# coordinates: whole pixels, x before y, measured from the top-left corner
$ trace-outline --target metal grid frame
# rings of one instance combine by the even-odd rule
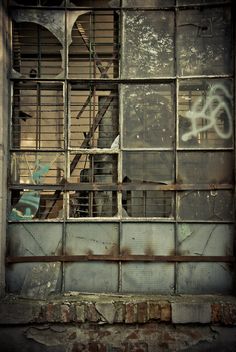
[[[135,151],[135,148],[124,148],[121,143],[121,147],[115,150],[94,148],[90,150],[85,148],[74,148],[70,147],[68,138],[69,128],[65,122],[65,134],[67,137],[65,141],[65,150],[67,157],[67,178],[70,174],[70,170],[73,170],[73,163],[70,163],[70,153],[73,152],[80,156],[82,152],[89,155],[97,155],[103,153],[110,155],[116,155],[118,158],[118,182],[108,187],[105,185],[94,185],[72,184],[65,182],[60,186],[34,185],[34,189],[51,189],[55,190],[55,197],[59,196],[62,190],[66,195],[65,209],[67,216],[63,219],[45,220],[63,222],[65,227],[67,222],[115,222],[119,223],[120,233],[122,230],[122,223],[132,222],[143,223],[172,223],[175,227],[175,240],[176,242],[177,227],[179,223],[212,223],[212,221],[198,220],[182,220],[177,218],[176,211],[178,194],[187,191],[208,191],[227,190],[234,191],[234,185],[226,183],[205,184],[179,184],[177,181],[178,157],[178,152],[185,151],[197,152],[218,151],[232,151],[234,147],[224,148],[184,148],[177,145],[179,138],[179,127],[178,108],[179,86],[182,81],[196,79],[233,78],[232,75],[204,75],[164,77],[153,79],[135,79],[115,78],[105,77],[107,83],[115,84],[120,88],[124,84],[145,84],[172,83],[175,87],[174,99],[175,103],[175,139],[176,143],[174,148],[138,148],[139,151],[143,150],[160,151],[171,150],[174,154],[175,181],[170,185],[156,184],[128,184],[122,183],[122,165],[123,153],[126,151]],[[228,263],[235,262],[235,256],[204,256],[178,255],[176,251],[176,243],[174,255],[168,256],[146,255],[132,255],[119,253],[119,255],[68,255],[64,253],[58,256],[8,256],[6,259],[7,263],[38,262],[52,262],[56,261],[64,263],[68,262],[93,261],[110,261],[118,262],[121,271],[122,262],[171,262],[177,264],[183,262],[219,262]],[[122,192],[134,190],[142,190],[146,191],[148,186],[148,190],[171,191],[175,192],[174,219],[153,217],[149,218],[143,217],[134,217],[130,218],[122,216]],[[69,210],[69,200],[68,196],[69,192],[79,189],[89,191],[105,191],[109,190],[117,192],[117,203],[118,211],[116,217],[86,218],[68,218]],[[64,96],[64,109],[67,117],[65,121],[68,122],[67,118],[70,119],[70,114],[69,109],[70,99],[68,94],[70,84],[78,83],[95,85],[105,78],[76,79],[65,76],[65,78],[54,80],[64,83],[65,87]],[[159,10],[175,12],[175,37],[177,28],[176,19],[178,11],[188,8],[192,9],[201,6],[210,8],[213,6],[226,6],[228,3],[213,3],[206,4],[180,5],[166,7],[162,7],[158,9],[151,7],[138,8],[146,11]],[[133,11],[133,7],[123,7],[121,5],[115,9],[120,11],[121,28],[124,28],[122,21],[122,13],[128,10]],[[121,114],[120,127],[120,135],[122,135],[123,129],[123,118]],[[78,10],[78,7],[74,7],[68,6],[66,11]],[[20,185],[10,185],[10,189],[21,189]],[[176,53],[178,49],[175,44],[175,73],[176,71]],[[233,223],[234,221],[228,221],[222,220],[217,223]],[[67,59],[65,59],[65,73],[68,69],[67,64]],[[121,112],[123,103],[121,99],[119,104]],[[121,290],[120,276],[119,274],[119,290]],[[50,79],[44,78],[43,82],[51,81]],[[79,10],[89,10],[85,6]],[[22,79],[13,78],[15,82]],[[98,59],[98,69],[102,73],[99,68],[100,63]],[[25,81],[33,81],[30,77]],[[67,57],[67,50],[65,50],[65,57]],[[121,33],[121,41],[124,34]],[[77,160],[73,160],[75,165]],[[64,235],[64,244],[66,240]]]

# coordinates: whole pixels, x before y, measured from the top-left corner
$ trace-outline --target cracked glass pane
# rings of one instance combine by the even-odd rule
[[[124,14],[124,29],[122,55],[122,78],[141,78],[168,77],[173,76],[174,68],[174,13],[161,11],[157,12],[151,11],[146,12],[142,11],[126,11]]]
[[[179,146],[186,148],[202,148],[233,147],[233,141],[234,132],[233,123],[233,90],[232,81],[229,79],[206,79],[202,80],[187,80],[181,81],[179,88],[178,108],[179,128]]]
[[[179,219],[188,220],[199,220],[222,221],[232,221],[234,217],[233,200],[233,196],[232,192],[228,191],[220,190],[213,190],[211,191],[192,191],[180,192],[177,194],[178,214],[177,214]]]
[[[232,152],[222,152],[218,151],[212,152],[208,152],[178,152],[178,168],[177,179],[179,183],[202,184],[233,184],[234,180],[234,169],[233,171],[234,159],[233,161],[234,156]]]
[[[177,229],[177,251],[179,255],[187,255],[194,256],[192,255],[207,256],[232,256],[234,251],[233,249],[234,245],[234,229],[233,225],[229,224],[200,224],[184,223],[182,224],[178,224]]]
[[[129,148],[159,148],[164,147],[169,148],[173,148],[174,140],[174,116],[173,93],[173,86],[170,84],[138,84],[130,85],[122,85],[121,95],[122,103],[121,112],[123,116],[123,146]]]
[[[230,23],[231,19],[231,13],[230,8],[218,7],[220,8],[205,8],[190,10],[183,10],[178,12],[177,23],[177,60],[178,74],[182,76],[191,75],[209,75],[228,74],[232,73],[233,68],[232,49],[232,28]]]

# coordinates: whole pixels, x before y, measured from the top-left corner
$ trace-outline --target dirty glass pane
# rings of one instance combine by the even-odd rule
[[[62,47],[62,45],[54,33],[45,28],[44,24],[40,25],[32,22],[40,22],[39,18],[36,20],[32,14],[32,18],[25,18],[25,22],[17,23],[13,21],[13,76],[19,73],[24,77],[29,78],[54,78],[61,73],[63,69],[62,65],[64,61]],[[50,12],[46,15],[50,17]]]
[[[56,263],[22,263],[12,264],[7,268],[6,273],[6,277],[7,291],[10,293],[18,294],[23,297],[27,298],[38,299],[44,299],[48,298],[52,294],[59,293],[61,284],[61,263],[55,262]]]
[[[183,5],[200,4],[200,5],[202,4],[217,3],[215,2],[220,3],[229,3],[232,1],[230,0],[216,0],[218,1],[214,0],[177,0],[177,5]]]
[[[234,277],[233,268],[231,264],[219,263],[182,263],[177,265],[177,287],[178,293],[187,294],[218,294],[216,293],[228,294],[232,293],[233,289],[233,281]]]
[[[34,82],[26,82],[24,83],[15,83],[13,91],[12,122],[12,147],[22,149],[61,149],[64,145],[64,113],[63,90],[62,84],[57,84]]]
[[[135,8],[139,7],[144,8],[156,8],[163,7],[174,6],[175,4],[175,0],[144,0],[146,1],[140,0],[123,0],[122,5],[124,6],[122,7],[133,8],[131,7]]]
[[[29,256],[36,255],[34,256],[53,255],[60,255],[62,247],[62,224],[42,223],[23,223],[17,224],[9,224],[8,229],[7,244],[8,242],[8,255],[13,256]]]
[[[173,182],[174,178],[174,156],[172,152],[160,152],[156,151],[156,152],[145,151],[143,152],[123,152],[123,182],[134,182],[143,183],[150,182],[158,184],[168,184]]]
[[[71,43],[69,47],[69,78],[113,78],[118,77],[118,67],[119,45],[118,41],[119,37],[118,26],[118,13],[111,11],[97,11],[95,12],[87,11],[87,13],[81,15],[81,13],[77,12],[77,20],[74,12],[69,12],[67,16],[72,16],[71,21],[72,30],[71,37]],[[89,1],[84,2],[80,2],[80,6],[84,5],[89,7]],[[96,5],[98,6],[99,1]]]
[[[234,162],[233,157],[234,157],[232,152],[220,152],[216,151],[214,152],[178,152],[178,174],[177,178],[179,183],[202,184],[212,184],[217,183],[233,184],[234,180],[234,173],[233,168]]]
[[[218,190],[212,191],[193,191],[179,192],[177,196],[178,210],[178,218],[185,220],[199,220],[222,221],[232,221],[234,216],[233,203],[233,196],[232,192],[228,191]]]
[[[186,223],[182,224],[178,224],[177,229],[177,251],[179,255],[186,255],[217,256],[232,256],[234,251],[234,227],[229,224],[199,224]]]
[[[77,7],[100,8],[107,8],[111,7],[111,8],[120,6],[120,0],[81,0],[68,0],[68,6],[71,7],[75,6]]]
[[[37,220],[59,218],[63,218],[63,192],[59,191],[47,190],[26,190],[11,190],[11,209],[9,213],[8,220],[12,221],[31,220]]]
[[[117,182],[117,155],[95,154],[81,154],[71,153],[70,160],[70,164],[73,165],[77,161],[76,167],[71,169],[71,173],[70,178],[70,182],[77,183],[77,184],[82,183],[88,183],[111,184]]]
[[[172,255],[175,249],[174,226],[173,224],[135,223],[125,223],[122,225],[121,244],[121,251],[122,255]]]
[[[121,111],[123,118],[123,146],[130,148],[159,148],[164,147],[169,148],[173,148],[174,140],[174,115],[173,92],[173,86],[170,84],[138,84],[130,85],[122,85],[121,96],[122,102]]]
[[[118,255],[118,246],[119,226],[118,224],[104,223],[99,223],[99,225],[94,223],[82,223],[78,224],[72,223],[66,225],[66,253],[69,255],[93,255],[91,254],[100,255]]]
[[[85,189],[80,191],[72,191],[69,196],[70,198],[70,211],[69,215],[73,218],[86,217],[114,217],[117,213],[117,193],[112,191],[107,190],[101,191],[90,191]]]
[[[124,24],[123,33],[122,62],[122,78],[143,78],[168,77],[173,76],[174,70],[174,12],[158,11],[159,12],[150,11],[146,12],[142,11],[126,11],[124,14],[123,26]]]
[[[104,292],[117,292],[118,288],[118,263],[96,262],[85,263],[81,262],[82,263],[65,263],[65,291],[70,291],[91,292],[95,293],[96,292],[100,293]]]
[[[122,263],[122,292],[127,293],[150,293],[165,294],[169,294],[173,293],[174,289],[174,264],[168,263]]]
[[[14,152],[11,156],[11,182],[14,184],[54,184],[59,184],[62,180],[65,174],[65,161],[63,153],[24,153]]]
[[[220,7],[218,8],[206,8],[185,10],[179,11],[177,19],[177,62],[178,74],[182,76],[191,75],[209,75],[228,74],[232,73],[233,66],[232,53],[232,40],[231,13],[230,8]]]
[[[233,143],[233,94],[232,81],[228,79],[214,80],[216,79],[206,80],[188,80],[180,82],[179,93],[179,146],[186,148],[196,147],[201,148],[232,147]]]
[[[70,97],[70,106],[71,124],[69,133],[70,133],[70,147],[89,148],[113,148],[113,143],[118,134],[118,109],[117,86],[113,85],[103,85],[103,84],[92,86],[83,86],[74,84],[71,88]]]

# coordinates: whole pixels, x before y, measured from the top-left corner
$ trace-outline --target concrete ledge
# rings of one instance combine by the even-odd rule
[[[174,303],[170,306],[172,306],[172,322],[176,324],[182,323],[180,324],[193,323],[210,323],[211,321],[211,304],[209,303]]]

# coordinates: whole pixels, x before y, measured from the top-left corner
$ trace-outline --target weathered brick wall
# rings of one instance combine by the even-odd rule
[[[120,352],[191,351],[236,351],[236,297],[221,297],[209,296],[195,297],[185,296],[176,298],[160,297],[124,296],[119,297],[102,295],[99,297],[94,295],[82,296],[76,297],[66,297],[59,299],[53,299],[49,301],[31,301],[20,299],[7,298],[0,303],[0,339],[1,351],[6,352],[36,351],[75,352],[83,351],[92,352]]]

